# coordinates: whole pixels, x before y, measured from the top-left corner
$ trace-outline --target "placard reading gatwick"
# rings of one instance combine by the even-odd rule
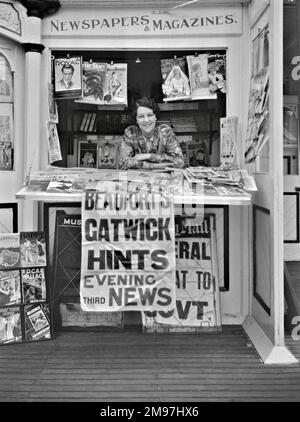
[[[99,37],[104,36],[127,36],[178,35],[241,34],[242,30],[242,10],[240,5],[237,6],[215,7],[188,8],[169,11],[157,11],[141,9],[125,9],[81,8],[67,9],[61,8],[55,15],[43,18],[43,37],[95,36]]]
[[[99,183],[99,189],[85,191],[82,200],[82,253],[80,295],[81,306],[84,311],[169,310],[175,307],[175,261],[174,218],[173,201],[167,190],[151,192],[151,187],[130,192],[126,189],[121,189],[117,181],[114,186],[112,181],[108,190],[104,184]]]

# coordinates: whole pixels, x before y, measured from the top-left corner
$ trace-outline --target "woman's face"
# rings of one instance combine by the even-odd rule
[[[136,116],[138,126],[139,126],[142,132],[145,136],[152,136],[154,130],[156,125],[156,121],[157,119],[155,114],[152,109],[147,107],[139,106],[137,110],[137,118]]]

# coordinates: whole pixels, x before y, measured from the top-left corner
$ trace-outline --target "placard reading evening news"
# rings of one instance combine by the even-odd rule
[[[175,252],[174,229],[174,212],[172,198],[168,192],[151,192],[151,186],[148,190],[144,189],[133,192],[112,190],[108,191],[87,190],[82,200],[82,254],[80,296],[82,309],[86,311],[93,311],[160,310],[167,311],[175,307]]]

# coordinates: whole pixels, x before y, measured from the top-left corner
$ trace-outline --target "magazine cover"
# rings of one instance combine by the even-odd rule
[[[163,101],[169,101],[191,99],[191,94],[190,85],[186,70],[186,58],[181,58],[177,59],[161,59],[162,86],[162,90],[164,95]]]
[[[48,100],[49,116],[49,120],[54,123],[58,123],[58,115],[57,104],[54,98],[54,88],[52,83],[49,83],[48,86]]]
[[[100,138],[101,140],[98,145],[98,168],[118,168],[118,160],[119,146],[121,138],[117,136],[105,136]]]
[[[79,141],[78,146],[78,167],[89,167],[96,168],[97,166],[97,142],[87,141]]]
[[[46,289],[45,270],[42,266],[37,268],[25,268],[21,270],[23,302],[26,303],[31,303],[45,301],[46,299]]]
[[[4,270],[16,268],[20,267],[20,239],[18,233],[0,233],[0,270]]]
[[[12,72],[9,64],[6,58],[1,54],[0,57],[0,102],[12,102],[13,100],[13,83]]]
[[[127,64],[112,64],[92,62],[83,62],[83,94],[82,98],[78,99],[77,102],[96,104],[102,105],[103,104],[120,104],[127,105]]]
[[[8,307],[4,308],[0,308],[0,344],[13,343],[22,341],[22,329],[21,324],[20,307]]]
[[[12,148],[1,148],[0,146],[0,170],[13,170],[13,155],[14,149]]]
[[[19,270],[2,271],[1,269],[0,274],[0,307],[15,304],[20,304],[21,302],[20,274]]]
[[[191,99],[194,100],[204,99],[208,99],[217,98],[216,94],[210,91],[210,81],[208,75],[208,54],[201,54],[197,56],[191,55],[186,57],[188,65],[190,85],[191,85]]]
[[[47,339],[51,339],[50,320],[49,305],[41,303],[42,304],[27,305],[24,307],[25,325],[25,341],[34,341]]]
[[[208,56],[208,69],[209,89],[212,94],[219,92],[226,93],[226,54],[217,54],[210,53]]]
[[[237,139],[238,119],[237,115],[232,117],[220,118],[220,164],[227,167],[239,167],[239,163],[237,147]]]
[[[3,147],[5,142],[6,146],[12,146],[13,140],[13,108],[12,104],[8,103],[0,103],[0,142]]]
[[[21,267],[45,266],[47,265],[46,260],[46,250],[45,237],[43,232],[21,232],[20,235],[21,262]]]
[[[60,145],[58,134],[57,127],[55,123],[48,121],[50,122],[46,122],[47,132],[48,145],[49,157],[49,162],[50,164],[56,161],[58,161],[62,160],[61,150]]]
[[[64,58],[54,59],[54,94],[55,98],[74,98],[82,96],[82,57],[68,57]]]

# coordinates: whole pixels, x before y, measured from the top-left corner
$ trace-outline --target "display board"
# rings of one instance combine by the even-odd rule
[[[0,234],[0,344],[37,341],[49,339],[52,337],[52,329],[50,312],[48,298],[48,279],[45,240],[44,232],[22,232],[20,233],[10,233]]]

